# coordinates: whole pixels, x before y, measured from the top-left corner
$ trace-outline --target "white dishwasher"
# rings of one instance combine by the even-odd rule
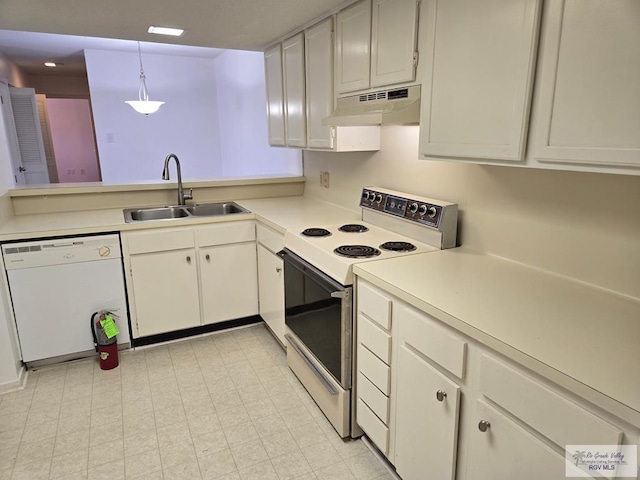
[[[119,317],[117,324],[120,331],[118,343],[130,343],[121,249],[118,234],[55,239],[3,244],[2,249],[22,354],[24,363],[49,359],[64,360],[89,355],[94,349],[90,320],[93,313],[100,310],[109,310]]]

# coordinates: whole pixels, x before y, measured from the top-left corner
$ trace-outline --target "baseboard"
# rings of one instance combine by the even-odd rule
[[[28,372],[24,365],[22,365],[17,379],[13,381],[1,384],[0,385],[0,395],[23,389],[26,385],[26,383],[28,376]]]

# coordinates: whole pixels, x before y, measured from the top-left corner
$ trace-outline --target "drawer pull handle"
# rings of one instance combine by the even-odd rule
[[[441,390],[438,390],[436,393],[436,397],[439,402],[443,402],[447,396],[447,393]]]
[[[484,433],[488,431],[491,425],[489,421],[483,420],[481,420],[478,425],[479,430]]]
[[[210,256],[211,255],[207,254],[206,253],[205,258],[208,262],[210,260]]]
[[[186,260],[189,264],[191,262],[191,258],[192,257],[188,256],[187,255]]]
[[[283,270],[282,269],[281,267],[276,267],[276,269],[275,269],[277,273],[279,273]]]

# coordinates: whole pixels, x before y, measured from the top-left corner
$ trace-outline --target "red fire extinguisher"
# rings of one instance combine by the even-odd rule
[[[91,320],[91,327],[95,348],[99,355],[100,368],[103,370],[110,370],[118,366],[119,362],[118,358],[117,333],[117,326],[114,330],[114,315],[110,312],[102,311],[93,313]]]

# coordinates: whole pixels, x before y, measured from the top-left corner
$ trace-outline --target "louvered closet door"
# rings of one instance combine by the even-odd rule
[[[24,185],[24,175],[19,170],[21,163],[20,154],[18,144],[18,140],[15,128],[15,122],[11,105],[10,93],[9,86],[0,80],[0,105],[4,122],[7,144],[16,185]]]
[[[22,164],[26,184],[49,184],[49,178],[38,111],[36,103],[35,90],[30,88],[18,88],[10,87],[11,101]]]

